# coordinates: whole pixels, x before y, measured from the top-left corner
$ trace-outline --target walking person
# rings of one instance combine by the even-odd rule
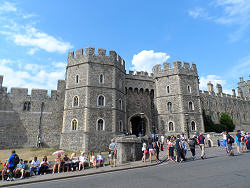
[[[114,138],[113,140],[112,138],[111,143],[109,146],[110,156],[111,154],[110,160],[110,164],[112,168],[114,163],[114,167],[116,167],[117,153],[117,143],[116,145]]]
[[[174,144],[173,137],[171,137],[167,143],[169,152],[169,159],[170,161],[174,161]]]
[[[146,143],[143,143],[142,150],[143,155],[142,159],[142,163],[143,161],[145,164],[146,160],[146,156],[148,152]]]
[[[159,160],[160,144],[158,140],[158,137],[156,137],[156,141],[155,142],[154,147],[156,154],[157,160]]]
[[[177,139],[175,140],[175,144],[176,158],[176,162],[181,162],[181,156],[182,150],[182,146],[180,138],[180,135],[177,135]]]
[[[246,136],[244,132],[242,130],[241,133],[241,150],[242,152],[246,152]]]
[[[192,154],[192,160],[196,159],[195,158],[195,148],[196,142],[195,138],[190,138],[188,142],[190,150]]]
[[[227,150],[230,156],[234,156],[234,152],[232,146],[232,145],[234,142],[234,140],[232,136],[226,131],[225,134],[226,132],[227,144]]]
[[[241,144],[241,131],[239,130],[237,130],[237,132],[235,136],[237,147],[237,151],[240,155],[241,152],[240,150]]]
[[[165,143],[165,139],[164,135],[161,135],[160,140],[161,138],[161,151],[165,150],[164,149],[164,143],[165,145],[164,141]]]
[[[152,154],[154,156],[156,161],[159,162],[159,159],[158,161],[157,157],[155,153],[155,148],[154,150],[155,145],[154,147],[155,143],[153,142],[149,142],[148,146],[149,150],[149,155],[150,163],[152,163]]]
[[[199,137],[198,138],[199,144],[201,151],[201,159],[204,159],[205,155],[205,137],[203,136],[203,132],[201,132]]]

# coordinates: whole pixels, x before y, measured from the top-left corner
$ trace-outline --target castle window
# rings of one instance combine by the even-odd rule
[[[119,109],[122,110],[122,104],[123,106],[122,102],[122,99],[119,99]]]
[[[78,123],[76,119],[73,119],[71,123],[72,130],[76,130],[77,128]]]
[[[123,132],[123,124],[122,120],[120,121],[119,122],[119,132]]]
[[[220,112],[217,112],[218,119],[220,119]]]
[[[243,114],[243,118],[245,122],[246,120],[246,114]]]
[[[196,130],[196,125],[194,121],[192,121],[191,124],[191,130],[194,131]]]
[[[29,102],[25,102],[23,106],[23,111],[30,111],[31,107],[31,103]]]
[[[74,96],[73,101],[73,106],[78,106],[79,104],[79,100],[78,96]]]
[[[76,84],[80,83],[79,82],[79,76],[77,74],[75,80]]]
[[[188,84],[187,89],[188,93],[191,93],[191,88]]]
[[[98,119],[97,124],[97,131],[103,131],[104,129],[104,120],[102,119]]]
[[[98,98],[98,106],[104,106],[105,104],[105,99],[103,95],[100,95]]]
[[[170,102],[167,103],[168,111],[171,112],[172,112],[172,103]]]
[[[193,102],[190,101],[188,104],[188,108],[190,112],[191,111],[195,109],[194,108]]]
[[[173,122],[169,122],[168,126],[168,130],[169,132],[173,132],[174,130],[174,126]]]
[[[170,93],[170,86],[167,86],[166,91],[167,89],[167,93]]]
[[[102,84],[104,83],[104,75],[102,74],[100,75],[99,76],[99,83]]]

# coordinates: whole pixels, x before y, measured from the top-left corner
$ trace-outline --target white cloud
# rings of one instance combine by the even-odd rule
[[[237,25],[238,26],[234,28],[237,28],[234,32],[229,34],[230,41],[233,42],[240,40],[244,35],[250,24],[250,1],[248,0],[214,0],[213,2],[209,4],[212,11],[215,12],[220,12],[218,13],[213,13],[213,17],[212,15],[211,17],[212,13],[208,13],[209,9],[201,8],[203,7],[197,7],[192,10],[188,11],[189,15],[195,18],[200,18],[208,20],[212,20],[214,22],[219,24],[233,26]],[[213,11],[216,10],[218,11]]]
[[[200,82],[199,86],[201,90],[207,90],[207,83],[210,82],[214,85],[214,89],[216,86],[216,84],[222,84],[220,85],[225,86],[226,84],[226,80],[221,79],[221,77],[217,75],[208,75],[204,77],[204,76],[201,77],[199,81],[200,81]]]
[[[132,69],[138,71],[143,71],[152,72],[152,67],[157,64],[161,64],[171,57],[165,53],[161,52],[155,52],[152,50],[144,50],[139,53],[134,55],[132,61],[132,65],[133,65]]]
[[[66,68],[66,65],[68,65],[64,62],[53,62],[52,65],[57,68]]]
[[[16,8],[14,4],[9,2],[3,2],[1,6],[0,4],[0,14],[6,12],[16,12],[17,9]]]
[[[7,39],[15,43],[16,45],[31,48],[26,52],[30,55],[34,55],[38,50],[44,50],[50,52],[64,53],[74,47],[68,42],[64,41],[58,37],[52,36],[45,32],[41,31],[36,27],[36,22],[35,24],[34,20],[29,19],[35,16],[32,14],[26,13],[20,10],[13,4],[6,3],[0,7],[0,19],[3,24],[0,27],[0,34],[1,34],[7,37]],[[1,9],[5,9],[8,10],[1,13]],[[11,10],[11,14],[7,14],[6,12],[10,12]]]
[[[52,62],[51,66],[46,66],[35,64],[30,64],[22,65],[18,65],[21,64],[19,61],[8,60],[4,59],[0,59],[0,75],[4,75],[4,81],[3,85],[8,87],[9,90],[12,87],[28,88],[30,91],[34,88],[39,89],[45,89],[52,90],[57,88],[57,81],[60,79],[64,79],[65,73],[65,68],[60,68],[56,67]],[[23,69],[21,68],[24,67]]]

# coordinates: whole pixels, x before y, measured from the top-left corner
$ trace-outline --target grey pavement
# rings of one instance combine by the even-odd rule
[[[207,151],[207,158],[204,160],[198,159],[194,161],[189,160],[180,164],[172,162],[164,162],[160,164],[143,168],[133,168],[144,165],[149,165],[149,163],[143,164],[139,162],[130,163],[114,168],[107,167],[98,169],[92,169],[86,170],[84,176],[82,176],[76,172],[40,176],[29,178],[25,180],[20,180],[12,182],[6,182],[0,185],[14,185],[14,183],[29,181],[29,184],[21,185],[15,184],[15,187],[45,187],[49,186],[50,188],[63,187],[138,187],[136,188],[145,187],[149,187],[151,188],[155,186],[160,187],[186,187],[210,187],[250,187],[250,179],[248,178],[250,173],[250,153],[247,153],[233,157],[227,156],[223,148],[209,148]],[[166,157],[166,152],[162,152],[162,157]],[[52,180],[59,177],[60,175],[62,179]],[[105,173],[97,174],[101,170]],[[197,155],[199,155],[199,150],[197,150]],[[119,170],[126,169],[128,170],[119,171]],[[75,174],[75,177],[69,177]],[[64,180],[64,176],[69,178],[65,179]],[[47,179],[49,181],[43,181]]]

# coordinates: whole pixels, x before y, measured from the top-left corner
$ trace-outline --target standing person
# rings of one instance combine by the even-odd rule
[[[190,150],[192,154],[192,160],[196,159],[195,158],[195,147],[196,143],[195,136],[194,138],[190,138],[188,142]]]
[[[175,140],[175,144],[176,158],[176,162],[180,162],[181,160],[182,145],[181,143],[180,136],[181,135],[177,135],[177,139]]]
[[[246,136],[244,132],[242,130],[241,133],[241,148],[242,152],[246,152]]]
[[[142,149],[143,157],[142,158],[142,162],[146,163],[144,162],[146,162],[146,156],[148,152],[147,150],[147,146],[146,143],[143,143]]]
[[[16,153],[15,150],[12,150],[12,155],[9,157],[8,162],[9,165],[10,177],[8,178],[11,182],[13,179],[13,175],[14,175],[13,173],[15,172],[13,172],[20,160],[19,161],[19,157]]]
[[[38,173],[39,174],[46,174],[46,172],[49,167],[49,161],[47,160],[47,156],[44,156],[42,161],[40,165],[40,167]]]
[[[117,153],[117,143],[116,145],[114,138],[113,140],[112,138],[111,143],[109,146],[109,150],[111,155],[110,162],[111,167],[113,167],[113,163],[115,168],[116,167]]]
[[[156,143],[152,142],[149,142],[148,146],[149,150],[149,155],[150,163],[152,163],[152,155],[154,155],[156,161],[159,162],[159,159],[158,161],[156,154],[155,153],[154,144]]]
[[[156,140],[154,144],[154,148],[156,153],[157,160],[159,160],[160,144],[158,140],[158,137],[156,137]]]
[[[41,137],[39,137],[38,140],[38,148],[42,147],[41,146]]]
[[[234,152],[232,148],[232,144],[234,143],[234,140],[232,136],[226,131],[225,134],[226,132],[227,144],[227,150],[229,154],[229,155],[233,156],[234,154]]]
[[[241,131],[239,130],[238,129],[235,137],[236,139],[237,148],[237,152],[240,154],[241,153],[240,149],[241,145]]]
[[[170,161],[174,161],[174,144],[173,137],[169,138],[169,141],[167,142],[168,146],[169,154],[169,159]]]
[[[34,175],[33,174],[33,171],[36,171],[36,175],[38,175],[39,174],[40,160],[38,160],[36,156],[35,156],[31,163],[30,172],[30,176]]]
[[[164,141],[165,143],[165,139],[164,135],[161,135],[160,140],[161,138],[161,151],[165,150],[164,149],[164,143],[165,145]]]
[[[181,157],[184,162],[186,159],[185,157],[187,152],[186,140],[182,139],[181,138],[181,143],[182,147],[181,152]]]
[[[221,133],[222,135],[223,141],[223,145],[226,149],[227,154],[228,152],[227,147],[228,149],[227,144],[227,135],[226,131],[225,131]]]
[[[203,136],[203,132],[201,132],[199,137],[198,138],[199,143],[201,151],[201,159],[204,159],[205,155],[205,137]]]

